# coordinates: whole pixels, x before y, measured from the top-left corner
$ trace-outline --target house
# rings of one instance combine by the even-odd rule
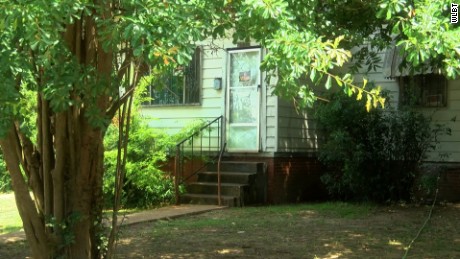
[[[276,78],[267,83],[265,74],[258,69],[265,50],[256,45],[244,44],[234,44],[229,40],[216,43],[211,48],[207,43],[197,47],[191,65],[183,69],[182,74],[178,77],[168,79],[168,86],[162,90],[150,89],[153,100],[143,105],[141,113],[146,117],[155,119],[150,121],[151,127],[167,129],[171,133],[177,132],[189,123],[198,119],[206,121],[219,120],[218,136],[214,134],[211,142],[226,143],[224,161],[262,162],[264,166],[262,185],[266,185],[261,196],[262,202],[277,203],[319,199],[324,193],[319,178],[322,166],[316,159],[316,150],[320,146],[317,129],[311,110],[299,110],[290,102],[271,94]],[[423,100],[420,104],[420,110],[427,113],[434,113],[434,118],[440,122],[450,123],[450,119],[460,113],[460,80],[443,82],[442,87],[424,87],[420,95]],[[383,70],[369,73],[366,78],[391,91],[395,103],[401,102],[403,98],[399,86],[404,83],[405,77],[383,73],[385,69],[392,69],[391,65],[382,65]],[[458,146],[460,139],[460,127],[457,122],[450,125],[453,135],[441,139],[440,148],[437,152],[451,154],[444,162],[454,163],[460,162],[460,150]],[[438,77],[432,78],[428,75],[419,75],[424,84],[437,83]],[[451,174],[460,187],[460,169]],[[385,53],[381,53],[382,59],[387,62],[392,56],[385,58]],[[435,162],[437,154],[431,154],[430,159]],[[219,149],[223,145],[217,144],[212,149]]]

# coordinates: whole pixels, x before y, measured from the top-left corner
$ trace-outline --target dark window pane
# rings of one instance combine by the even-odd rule
[[[161,79],[152,84],[150,94],[153,100],[148,104],[159,105],[189,104],[195,103],[199,103],[200,99],[200,63],[200,56],[201,58],[200,48],[196,48],[195,52],[190,63],[186,66],[176,68],[167,72]]]
[[[400,77],[399,80],[401,95],[401,103],[404,105],[416,106],[425,107],[445,107],[447,104],[447,81],[445,77],[441,75],[435,74],[424,74],[422,75],[408,76]]]

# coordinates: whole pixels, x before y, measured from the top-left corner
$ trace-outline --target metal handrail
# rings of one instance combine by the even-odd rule
[[[208,123],[186,138],[176,144],[175,164],[174,168],[176,204],[179,204],[179,186],[194,176],[212,162],[216,162],[223,148],[222,141],[223,116],[221,115]],[[184,176],[186,157],[186,150],[190,160],[190,165],[192,173],[185,177]],[[195,168],[195,160],[193,159],[197,157],[203,158],[206,160],[200,164],[198,169]],[[211,135],[213,129],[217,129],[217,136]],[[195,147],[197,139],[199,140],[199,145]],[[203,138],[207,139],[207,143],[203,143]],[[217,143],[212,141],[212,139],[216,139]],[[206,129],[208,132],[207,137],[205,133]],[[191,144],[187,147],[188,151],[186,148],[186,144]]]
[[[226,141],[223,145],[219,155],[218,162],[217,172],[218,176],[218,205],[221,206],[222,206],[221,193],[221,173],[220,169],[222,157],[224,151],[226,146]]]

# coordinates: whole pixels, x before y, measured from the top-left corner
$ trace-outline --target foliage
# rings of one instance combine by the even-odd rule
[[[376,109],[369,112],[364,111],[361,103],[349,99],[342,94],[338,93],[331,96],[331,103],[319,105],[316,116],[325,134],[325,142],[320,151],[320,160],[329,167],[330,172],[322,176],[322,180],[333,197],[344,199],[371,200],[381,202],[391,200],[409,200],[413,183],[418,164],[428,151],[434,150],[436,146],[435,137],[441,133],[438,129],[430,126],[430,119],[417,112],[409,110],[388,110]]]
[[[172,183],[172,179],[158,168],[161,162],[166,162],[168,151],[174,143],[172,138],[151,128],[144,122],[138,119],[133,119],[130,130],[130,139],[128,147],[125,183],[122,201],[122,207],[147,207],[169,202],[175,195],[171,193]],[[116,169],[118,134],[118,128],[112,124],[108,129],[104,142],[106,149],[104,159],[105,168],[104,183],[104,198],[107,205],[112,204],[114,196],[115,173]]]
[[[102,216],[103,136],[115,113],[132,97],[139,79],[149,69],[161,71],[187,62],[195,47],[195,43],[206,38],[214,26],[213,21],[208,15],[198,19],[199,12],[208,14],[208,8],[217,6],[211,2],[207,5],[201,5],[196,1],[182,1],[166,2],[161,0],[147,1],[142,0],[128,1],[69,1],[34,1],[20,0],[16,1],[0,1],[0,64],[0,78],[2,85],[0,100],[0,145],[11,176],[14,180],[13,189],[21,197],[19,210],[24,222],[24,227],[34,257],[44,258],[65,257],[73,258],[102,257],[100,231]],[[82,216],[64,232],[61,227],[76,212]],[[67,242],[68,232],[73,232],[76,242]],[[51,226],[47,225],[46,218],[53,218],[56,222]]]
[[[375,70],[380,59],[378,53],[395,44],[403,46],[406,59],[401,66],[421,71],[426,66],[423,62],[430,62],[433,67],[438,68],[447,76],[456,77],[460,72],[460,50],[458,45],[459,27],[449,23],[449,15],[450,1],[373,0],[366,1],[354,0],[337,0],[315,1],[273,0],[266,1],[248,0],[246,1],[227,1],[238,19],[234,24],[235,30],[233,36],[235,41],[248,41],[253,39],[269,50],[263,61],[262,68],[278,78],[274,92],[278,95],[293,99],[301,106],[312,105],[318,98],[318,93],[312,85],[323,86],[328,89],[335,83],[349,95],[356,94],[358,99],[365,98],[368,109],[372,106],[383,105],[383,99],[379,94],[378,88],[366,89],[364,85],[356,86],[352,79],[352,73]],[[341,67],[346,62],[352,62],[349,72],[330,74],[331,70]],[[312,84],[304,83],[303,78],[309,78]],[[367,65],[363,70],[362,64]]]
[[[132,117],[132,123],[130,129],[130,140],[128,144],[125,183],[123,188],[122,207],[129,208],[135,207],[140,208],[144,208],[163,205],[174,201],[174,183],[169,171],[168,173],[161,170],[161,166],[168,161],[168,158],[174,156],[175,146],[177,142],[192,134],[196,134],[198,129],[201,128],[204,122],[200,120],[194,121],[189,124],[176,134],[170,135],[163,131],[154,129],[150,127],[145,119],[139,116]],[[118,129],[116,124],[111,124],[107,131],[104,143],[106,149],[104,159],[105,168],[104,183],[104,195],[106,206],[111,206],[114,198],[115,170],[117,153]]]
[[[363,44],[373,37],[374,31],[382,31],[382,19],[375,18],[377,1],[292,1],[272,0],[268,1],[248,0],[237,4],[235,16],[239,19],[235,24],[234,41],[248,41],[253,38],[269,51],[262,62],[262,68],[268,72],[268,81],[272,76],[278,79],[273,93],[286,98],[292,99],[300,106],[311,106],[317,99],[317,94],[313,86],[323,86],[328,90],[335,84],[341,87],[349,95],[357,94],[359,99],[364,98],[375,107],[384,104],[384,100],[380,95],[380,88],[366,89],[366,85],[356,86],[350,73],[340,74],[329,72],[335,68],[341,67],[352,58],[351,48]],[[378,35],[374,39],[380,39],[380,48],[385,44],[389,44],[389,38]],[[371,17],[363,23],[362,14]],[[306,84],[304,78],[310,78]],[[368,55],[361,55],[360,60]]]
[[[378,13],[378,17],[385,18],[389,31],[394,38],[396,45],[401,46],[406,60],[400,65],[411,68],[414,71],[419,71],[427,69],[427,65],[441,69],[443,74],[451,78],[456,78],[460,73],[460,47],[458,41],[460,37],[460,26],[450,23],[450,9],[452,1],[430,1],[422,0],[418,1],[400,0],[392,1],[389,0],[380,2]]]
[[[21,213],[34,257],[95,257],[102,256],[96,236],[102,213],[100,201],[103,172],[103,135],[116,111],[131,98],[140,79],[149,69],[158,73],[188,62],[197,43],[209,38],[233,36],[234,42],[255,40],[268,50],[261,68],[278,78],[274,93],[292,99],[301,106],[310,105],[318,98],[311,84],[328,88],[335,84],[339,86],[349,95],[356,94],[356,99],[364,99],[367,109],[384,104],[379,89],[354,85],[351,73],[341,74],[330,72],[351,60],[365,60],[373,70],[377,58],[371,54],[389,45],[395,34],[397,42],[405,47],[407,66],[420,66],[427,60],[433,61],[448,76],[455,77],[459,71],[458,28],[448,23],[447,1],[369,0],[326,0],[299,1],[289,0],[248,0],[240,1],[218,0],[141,0],[121,1],[89,0],[11,1],[0,0],[0,79],[2,86],[0,100],[0,145],[10,173],[15,180],[14,192],[21,192]],[[82,213],[81,220],[74,224],[75,242],[63,248],[64,236],[58,226],[76,212]],[[353,59],[351,48],[368,44],[367,51],[359,51]],[[48,229],[44,220],[49,217],[57,218],[53,229]],[[306,77],[313,83],[302,83]],[[37,102],[29,103],[30,97]]]
[[[438,185],[442,174],[446,172],[447,168],[445,164],[433,163],[425,163],[420,166],[417,177],[415,181],[414,190],[414,201],[423,203],[428,202],[432,202],[434,199],[438,190]]]
[[[1,150],[0,151],[0,193],[11,191],[11,179],[9,174],[6,169],[6,165],[4,160],[3,157]]]

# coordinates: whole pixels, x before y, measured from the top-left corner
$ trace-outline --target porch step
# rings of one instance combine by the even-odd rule
[[[265,178],[265,164],[258,162],[233,162],[223,161],[220,166],[221,184],[221,197],[223,205],[232,206],[242,206],[248,203],[263,202],[265,193],[265,187],[260,187],[261,185],[265,186],[264,182]],[[216,163],[208,166],[206,171],[198,173],[196,182],[190,183],[186,186],[187,194],[180,196],[180,202],[184,203],[201,204],[218,204],[218,199],[217,195],[218,191],[218,165]]]
[[[196,183],[192,183],[187,186],[187,190],[191,193],[196,194],[217,194],[218,190],[218,184],[213,182],[194,182]],[[221,194],[223,195],[227,195],[231,196],[240,197],[244,191],[244,188],[248,186],[247,184],[231,183],[221,183]]]
[[[245,172],[256,173],[263,167],[264,163],[258,162],[252,162],[232,161],[223,161],[220,166],[220,171],[223,172]],[[211,171],[217,171],[217,167],[218,167],[217,163],[215,163],[208,166],[208,170]]]
[[[253,182],[256,176],[256,173],[238,172],[220,172],[221,180],[222,183],[234,183],[247,184]],[[198,174],[198,181],[201,182],[213,182],[217,183],[218,181],[218,172],[216,171],[207,171]]]
[[[181,203],[198,204],[205,204],[218,205],[218,195],[212,194],[186,194],[182,196],[181,197]],[[242,206],[241,201],[236,196],[221,195],[221,205],[224,206],[233,207],[237,207]]]

